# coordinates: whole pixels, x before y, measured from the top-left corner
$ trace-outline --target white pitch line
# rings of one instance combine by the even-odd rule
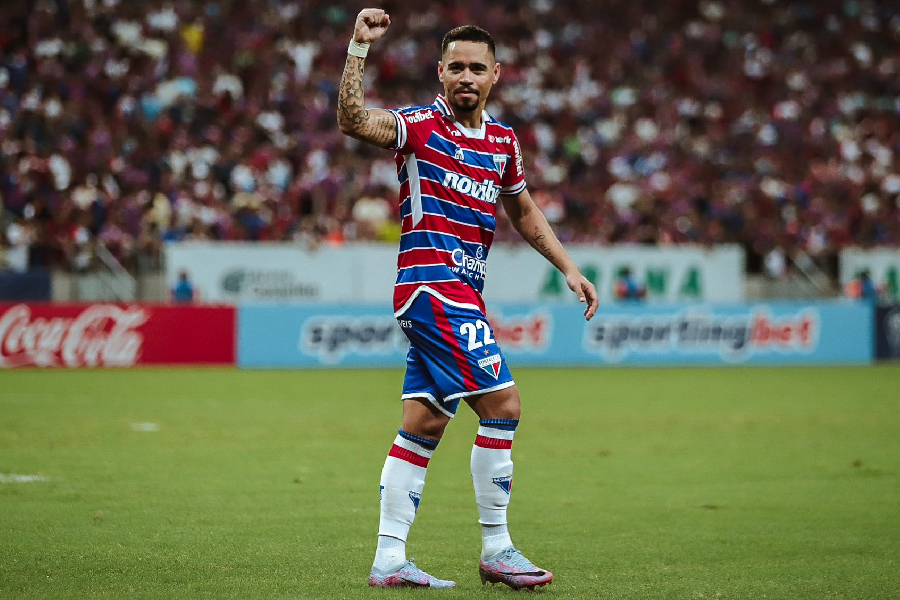
[[[0,484],[13,483],[26,483],[46,481],[46,477],[39,475],[4,474],[0,473]]]
[[[155,423],[145,422],[143,423],[132,423],[130,428],[134,431],[141,432],[154,432],[159,431],[159,425]]]

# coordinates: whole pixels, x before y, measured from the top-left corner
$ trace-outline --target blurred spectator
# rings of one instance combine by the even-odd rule
[[[30,248],[35,239],[35,232],[31,224],[22,217],[9,223],[5,229],[5,237],[7,248],[5,255],[5,261],[0,262],[0,267],[4,267],[16,273],[23,273],[28,271],[30,262],[29,255]]]
[[[390,240],[394,239],[393,229],[396,224],[390,201],[386,199],[387,194],[372,194],[362,196],[353,205],[351,213],[352,219],[356,226],[355,237],[360,240]],[[396,240],[399,241],[399,229],[396,233]]]
[[[172,301],[178,303],[190,303],[194,301],[195,293],[194,288],[189,278],[188,272],[182,269],[179,273],[177,282],[171,289],[170,294]]]
[[[868,269],[862,269],[856,275],[845,287],[845,295],[849,298],[874,302],[878,300],[880,296],[879,291],[872,279]]]
[[[636,301],[646,299],[646,289],[644,285],[638,283],[635,279],[629,267],[621,267],[617,274],[614,283],[614,296],[616,300],[623,301]]]
[[[841,247],[900,246],[900,16],[895,3],[870,0],[702,0],[696,3],[655,0],[590,0],[449,1],[416,6],[388,2],[393,28],[367,61],[367,76],[383,82],[366,100],[373,107],[431,103],[435,93],[420,84],[433,79],[441,34],[462,22],[476,22],[493,32],[503,72],[488,111],[516,128],[524,150],[530,187],[564,242],[744,245],[750,270],[781,276],[803,252],[834,277]],[[363,3],[340,4],[295,0],[199,1],[145,0],[6,0],[0,13],[0,190],[6,212],[19,217],[33,210],[32,264],[80,270],[91,267],[93,244],[103,244],[131,270],[158,268],[161,242],[180,239],[273,240],[337,244],[358,239],[395,239],[397,214],[395,165],[382,154],[340,136],[334,123],[335,95],[352,20]],[[496,238],[518,240],[501,215]]]

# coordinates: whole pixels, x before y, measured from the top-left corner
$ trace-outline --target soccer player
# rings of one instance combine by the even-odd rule
[[[587,306],[583,313],[588,320],[597,312],[598,300],[595,288],[576,268],[527,191],[520,148],[513,130],[484,111],[489,92],[500,76],[493,38],[483,29],[469,25],[452,29],[443,39],[437,75],[444,88],[432,105],[392,110],[366,109],[364,99],[364,67],[369,45],[384,36],[391,19],[381,8],[362,9],[356,20],[338,98],[338,123],[343,134],[395,152],[400,184],[402,230],[393,302],[395,315],[410,343],[402,395],[403,405],[401,426],[381,472],[379,539],[368,585],[382,587],[453,587],[456,583],[431,577],[406,558],[406,540],[420,503],[428,464],[461,399],[480,417],[470,465],[483,542],[479,572],[483,582],[504,583],[516,589],[547,585],[554,575],[532,564],[513,544],[506,524],[512,482],[511,447],[520,416],[520,396],[487,318],[482,297],[487,257],[495,230],[497,201],[502,202],[508,218],[524,239],[564,274],[568,285]]]

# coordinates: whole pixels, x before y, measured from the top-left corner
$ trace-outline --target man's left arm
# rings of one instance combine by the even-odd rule
[[[591,319],[596,312],[599,303],[595,286],[583,276],[552,230],[544,215],[536,205],[527,189],[515,195],[501,195],[501,199],[508,218],[520,235],[563,274],[570,289],[578,295],[579,300],[587,305],[584,313],[587,320]]]

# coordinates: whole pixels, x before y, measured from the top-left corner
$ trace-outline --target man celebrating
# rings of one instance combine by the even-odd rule
[[[394,312],[410,343],[402,395],[402,423],[382,470],[378,545],[368,585],[380,587],[453,587],[456,583],[434,578],[406,559],[406,539],[420,503],[428,463],[462,398],[479,416],[479,426],[471,456],[471,470],[483,541],[479,573],[483,582],[504,583],[516,589],[548,585],[554,575],[533,565],[512,543],[507,527],[507,512],[512,484],[511,447],[520,416],[520,396],[486,317],[482,295],[487,257],[495,229],[498,198],[512,224],[525,240],[564,274],[568,285],[587,306],[583,314],[590,320],[599,305],[595,288],[577,269],[527,192],[520,146],[512,129],[492,118],[484,109],[489,93],[501,75],[492,37],[483,29],[469,25],[450,30],[443,39],[437,75],[445,90],[431,105],[393,110],[365,109],[363,83],[364,63],[371,43],[383,37],[391,22],[384,10],[369,8],[358,13],[339,92],[337,121],[343,133],[379,147],[395,150],[400,184],[402,230],[394,295]]]

